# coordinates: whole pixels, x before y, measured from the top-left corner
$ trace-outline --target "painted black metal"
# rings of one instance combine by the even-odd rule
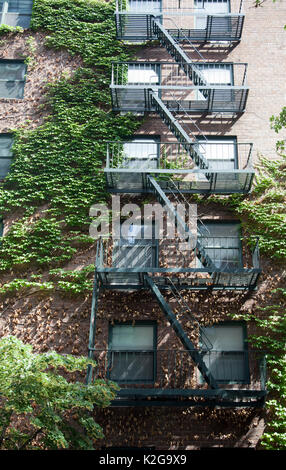
[[[169,304],[166,301],[159,289],[150,277],[146,274],[146,281],[157,300],[163,312],[166,316],[176,334],[196,364],[201,373],[208,384],[212,389],[217,389],[218,386],[214,378],[204,363],[202,354],[196,349],[191,341],[185,332]]]

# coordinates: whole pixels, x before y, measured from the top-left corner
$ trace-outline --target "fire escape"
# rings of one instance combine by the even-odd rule
[[[101,289],[150,289],[167,320],[184,348],[179,360],[174,358],[175,370],[174,384],[170,386],[158,379],[157,387],[122,387],[113,406],[134,405],[155,405],[178,404],[183,406],[200,405],[229,406],[261,406],[266,396],[263,357],[252,360],[241,351],[239,366],[247,360],[252,363],[251,373],[255,379],[244,380],[247,386],[226,387],[216,371],[215,363],[221,367],[225,366],[225,356],[214,360],[212,343],[181,295],[181,290],[255,290],[260,273],[258,241],[254,242],[252,254],[243,259],[238,232],[220,238],[199,219],[196,232],[191,230],[191,220],[184,220],[179,210],[180,204],[189,207],[184,194],[193,193],[219,194],[246,193],[250,191],[254,173],[251,163],[251,144],[236,144],[237,163],[231,166],[222,158],[220,163],[211,161],[208,149],[214,145],[197,127],[194,132],[185,124],[186,119],[194,128],[193,114],[214,113],[237,115],[245,110],[248,92],[246,81],[246,64],[218,63],[191,60],[181,47],[180,42],[205,41],[239,41],[242,32],[243,15],[206,15],[206,27],[198,29],[178,28],[171,11],[172,29],[164,27],[168,19],[161,9],[161,2],[129,1],[130,10],[116,10],[117,37],[127,40],[157,39],[169,52],[175,62],[146,63],[138,62],[114,64],[112,75],[111,92],[114,112],[157,113],[178,142],[152,144],[145,152],[143,143],[110,142],[108,146],[105,172],[108,190],[114,193],[152,193],[163,207],[168,217],[175,222],[176,232],[180,239],[157,239],[152,228],[149,237],[123,235],[117,239],[98,240],[89,343],[89,357],[95,357],[99,365],[97,371],[89,368],[87,379],[90,383],[95,373],[113,379],[114,352],[99,351],[94,348],[98,297]],[[201,386],[196,387],[183,385],[178,370],[181,361],[188,363],[194,377],[194,369],[199,370]],[[194,341],[183,328],[182,318],[187,319],[199,341]],[[138,224],[137,234],[144,228]],[[221,77],[228,77],[223,85]],[[160,364],[167,359],[161,357]],[[149,4],[148,12],[144,11]]]

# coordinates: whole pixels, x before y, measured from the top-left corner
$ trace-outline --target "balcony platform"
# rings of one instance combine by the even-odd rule
[[[110,86],[113,112],[130,112],[137,113],[156,112],[160,114],[157,101],[152,99],[152,95],[157,96],[170,113],[183,114],[202,114],[224,113],[236,115],[245,111],[249,89],[247,85],[247,64],[241,63],[219,63],[189,62],[181,63],[178,55],[178,62],[137,62],[113,63],[111,84]]]
[[[111,380],[119,384],[120,389],[117,393],[116,399],[112,401],[111,406],[115,407],[130,406],[179,406],[183,407],[196,406],[229,407],[263,407],[267,393],[265,386],[266,370],[265,356],[263,352],[251,351],[214,351],[206,352],[204,356],[206,364],[212,363],[211,372],[224,379],[217,389],[210,389],[202,379],[195,363],[191,359],[187,350],[164,350],[158,349],[153,351],[129,351],[97,350],[93,351],[97,365],[92,371],[90,377],[91,381],[98,379]],[[153,361],[153,375],[153,380],[145,381],[136,379],[136,375],[141,374],[140,370],[144,371],[144,361],[147,357],[149,374],[152,374],[150,366]],[[132,376],[132,381],[120,380],[116,373],[121,374],[121,378],[128,374]]]
[[[115,15],[117,38],[121,40],[133,42],[141,42],[157,39],[153,26],[154,19],[159,20],[167,31],[179,42],[189,40],[196,43],[207,42],[218,42],[237,43],[241,39],[244,22],[244,15],[242,11],[242,2],[231,2],[238,4],[232,7],[232,13],[226,8],[225,12],[222,8],[222,3],[218,6],[216,11],[210,3],[204,2],[196,2],[192,0],[180,0],[178,1],[170,0],[148,1],[142,0],[128,0],[117,2],[117,6]],[[227,8],[227,1],[225,5]]]
[[[114,248],[113,240],[100,240],[97,246],[96,267],[96,275],[98,281],[104,289],[128,289],[133,290],[149,288],[146,275],[150,276],[159,289],[170,289],[171,284],[175,285],[178,290],[255,290],[261,271],[259,259],[259,250],[257,241],[248,263],[226,261],[221,263],[220,249],[215,248],[210,256],[213,265],[207,267],[203,266],[199,260],[198,249],[184,250],[178,242],[170,240],[148,240],[144,240],[144,245],[133,245],[123,244],[119,247]],[[237,259],[241,256],[241,252],[237,245],[237,239],[233,237],[224,237],[225,248],[221,248],[221,252],[228,252]],[[214,242],[211,238],[205,241],[206,245],[211,246],[218,242],[218,236]]]
[[[108,192],[115,193],[152,193],[149,182],[148,176],[152,174],[163,191],[167,194],[173,193],[176,187],[181,193],[198,194],[226,194],[239,193],[244,194],[250,192],[255,172],[251,160],[252,144],[232,143],[217,143],[207,140],[202,143],[196,142],[192,144],[164,143],[144,143],[144,141],[131,142],[109,142],[107,149],[106,167],[104,170]],[[202,169],[195,165],[197,153],[204,156],[208,163],[210,169]]]

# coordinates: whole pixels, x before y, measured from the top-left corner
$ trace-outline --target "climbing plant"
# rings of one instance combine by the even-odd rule
[[[272,292],[273,296],[273,304],[259,309],[261,313],[258,315],[247,314],[242,317],[248,321],[254,321],[259,329],[257,335],[252,335],[249,339],[254,347],[261,349],[267,353],[267,361],[269,377],[267,384],[267,389],[269,393],[269,397],[266,401],[266,405],[269,415],[267,426],[264,434],[262,438],[262,443],[263,447],[269,450],[286,450],[286,359],[285,355],[286,341],[286,318],[285,314],[286,300],[286,288],[278,288]]]
[[[18,129],[14,131],[13,161],[10,172],[0,190],[0,212],[4,218],[16,209],[21,210],[22,216],[18,218],[2,241],[0,249],[0,270],[4,271],[36,264],[40,269],[54,268],[63,264],[74,256],[79,248],[93,242],[88,236],[89,216],[89,208],[93,203],[105,201],[108,197],[105,188],[105,181],[102,169],[106,153],[106,142],[110,140],[126,140],[133,134],[139,124],[139,120],[130,115],[121,116],[112,114],[109,88],[112,60],[126,60],[130,56],[127,48],[115,39],[114,10],[113,2],[107,3],[102,0],[36,0],[34,4],[31,28],[35,31],[43,31],[47,34],[45,46],[57,49],[64,48],[74,55],[79,53],[85,65],[81,67],[70,77],[60,77],[57,83],[48,84],[44,111],[49,113],[45,123],[34,130]],[[62,281],[62,288],[69,286]]]

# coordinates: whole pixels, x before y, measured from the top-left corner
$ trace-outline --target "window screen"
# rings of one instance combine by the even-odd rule
[[[31,16],[33,4],[33,0],[15,0],[11,1],[11,0],[6,1],[0,0],[0,14],[2,11],[1,19],[1,23],[16,27],[17,26],[24,28],[29,28]]]
[[[247,351],[245,347],[245,332],[244,325],[229,325],[218,325],[210,327],[206,327],[202,328],[203,332],[208,338],[212,346],[212,350],[204,355],[204,362],[216,380],[223,382],[246,382],[248,379],[248,364]]]
[[[26,69],[26,64],[22,61],[6,60],[2,60],[0,63],[0,98],[16,98],[21,99],[24,95],[24,88]]]
[[[109,379],[120,382],[139,382],[137,381],[149,382],[154,380],[154,362],[155,356],[154,345],[156,340],[155,325],[149,325],[144,324],[140,325],[115,325],[111,327],[109,343]]]
[[[240,224],[236,222],[231,223],[217,222],[205,222],[202,224],[198,224],[199,237],[198,238],[202,246],[217,268],[222,270],[227,269],[242,268],[242,254],[240,236]]]
[[[12,157],[12,152],[11,147],[12,149],[13,140],[12,136],[5,134],[0,135],[0,179],[1,179],[5,178],[8,173],[10,169]]]

